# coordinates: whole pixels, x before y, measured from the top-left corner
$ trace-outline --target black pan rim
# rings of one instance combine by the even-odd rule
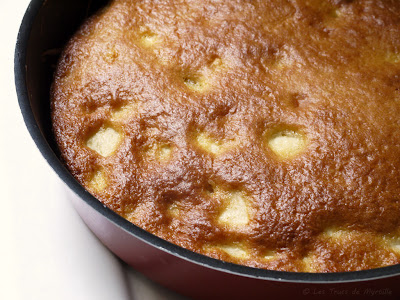
[[[156,248],[195,264],[223,272],[256,279],[273,281],[311,284],[318,283],[342,283],[363,281],[381,279],[400,275],[400,264],[396,265],[373,269],[358,271],[330,273],[311,273],[291,272],[259,269],[226,262],[208,257],[183,248],[162,239],[142,229],[126,220],[105,206],[82,187],[69,172],[60,161],[41,132],[36,121],[32,110],[27,87],[26,76],[27,72],[26,61],[27,49],[32,25],[42,6],[48,0],[31,0],[23,18],[18,34],[15,50],[14,63],[14,69],[15,83],[19,106],[26,126],[37,147],[47,162],[65,184],[83,201],[118,227],[131,235]]]

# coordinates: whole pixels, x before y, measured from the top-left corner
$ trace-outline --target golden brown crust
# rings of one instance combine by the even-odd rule
[[[63,157],[73,175],[101,201],[142,228],[183,247],[218,258],[261,268],[295,271],[330,272],[365,269],[400,263],[400,18],[400,2],[395,0],[343,1],[339,0],[207,1],[202,0],[172,1],[138,1],[116,0],[86,23],[68,44],[61,58],[52,90],[52,105],[54,132]],[[294,131],[304,137],[304,149],[289,159],[279,157],[267,143],[272,134],[286,130]],[[249,219],[236,226],[228,226],[221,215],[227,206],[226,199],[245,198]],[[110,127],[117,147],[114,153],[102,155],[88,147],[88,141],[97,131]],[[95,174],[101,177],[96,189],[92,187]],[[225,247],[236,247],[235,254]]]

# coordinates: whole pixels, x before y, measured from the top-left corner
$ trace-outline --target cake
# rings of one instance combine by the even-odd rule
[[[65,47],[58,64],[51,92],[51,103],[53,130],[63,161],[75,178],[102,203],[129,221],[163,239],[192,251],[225,261],[257,268],[298,272],[335,272],[371,269],[400,263],[400,0],[274,0],[268,1],[222,0],[142,1],[115,0],[86,21]]]

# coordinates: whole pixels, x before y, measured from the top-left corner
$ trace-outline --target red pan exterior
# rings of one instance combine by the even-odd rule
[[[327,284],[282,282],[241,276],[207,267],[178,257],[155,247],[125,231],[121,227],[117,226],[107,218],[99,213],[74,194],[72,200],[77,211],[88,226],[101,241],[114,253],[128,264],[148,277],[164,286],[193,299],[233,299],[306,299],[323,297],[323,299],[354,299],[360,298],[391,299],[400,299],[400,276],[370,281]]]
[[[53,67],[60,49],[86,16],[105,4],[106,0],[32,0],[21,25],[15,52],[15,80],[19,103],[26,125],[34,141],[45,158],[54,170],[73,192],[71,198],[79,214],[96,236],[115,254],[134,268],[153,280],[177,292],[194,299],[282,299],[290,297],[294,299],[310,298],[337,299],[361,299],[374,297],[374,299],[400,299],[400,265],[358,272],[322,274],[296,273],[255,269],[223,262],[194,253],[160,239],[128,222],[104,206],[84,189],[65,168],[58,156],[58,149],[52,137],[49,107],[49,90],[52,79]]]

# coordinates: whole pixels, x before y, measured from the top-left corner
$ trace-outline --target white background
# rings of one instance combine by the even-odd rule
[[[16,0],[10,1],[0,0],[0,7],[0,120],[0,260],[0,299],[81,300],[136,299],[143,300],[179,299],[169,292],[153,284],[120,262],[102,246],[86,227],[73,209],[67,198],[64,185],[48,165],[35,146],[26,129],[18,107],[14,83],[13,60],[16,37],[24,12],[28,5],[29,0]]]

